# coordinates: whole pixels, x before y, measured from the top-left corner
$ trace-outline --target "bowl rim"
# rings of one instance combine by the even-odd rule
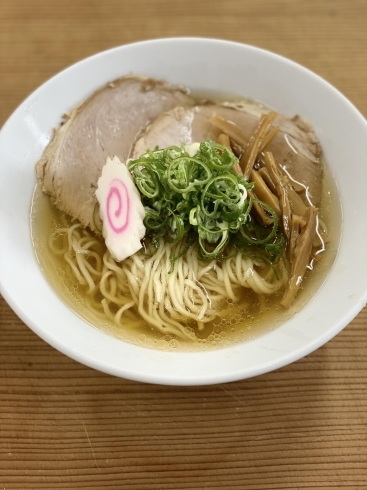
[[[132,372],[128,369],[107,364],[96,359],[91,359],[80,352],[63,344],[46,330],[36,323],[27,313],[26,308],[7,289],[7,278],[0,275],[0,291],[6,301],[19,317],[39,336],[48,343],[68,356],[88,366],[110,374],[138,381],[171,385],[200,385],[213,384],[239,380],[258,375],[277,369],[297,360],[312,352],[324,344],[342,330],[361,310],[367,302],[367,281],[364,290],[345,314],[329,329],[312,341],[293,350],[277,357],[274,361],[248,369],[245,373],[240,369],[220,374],[190,377],[186,374],[179,373],[174,376],[160,375],[149,372]],[[367,124],[363,116],[349,100],[328,82],[318,75],[299,64],[271,51],[251,45],[213,38],[199,37],[183,37],[168,37],[131,43],[105,50],[83,59],[71,65],[47,80],[24,100],[10,116],[4,124],[0,133],[0,149],[1,147],[2,137],[28,101],[42,93],[46,85],[50,85],[60,77],[65,76],[77,67],[82,67],[87,64],[102,57],[128,49],[148,46],[161,45],[167,43],[192,43],[211,44],[216,43],[230,47],[238,47],[243,48],[266,55],[270,55],[278,61],[289,65],[312,77],[333,93],[348,106],[360,123],[363,123],[367,133]],[[173,355],[185,356],[188,360],[198,354],[205,357],[216,351],[194,353],[182,352]],[[137,348],[147,351],[145,347],[133,346],[133,351]],[[233,346],[219,350],[233,350]],[[161,353],[163,351],[152,351]]]

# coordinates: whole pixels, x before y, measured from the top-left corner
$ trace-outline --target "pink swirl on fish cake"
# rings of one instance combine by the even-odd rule
[[[107,220],[112,230],[118,234],[123,233],[129,223],[130,202],[128,190],[123,182],[119,179],[114,179],[111,183],[107,197],[106,204],[106,210]]]

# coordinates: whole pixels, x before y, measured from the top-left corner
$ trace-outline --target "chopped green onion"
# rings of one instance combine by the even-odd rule
[[[255,186],[232,170],[234,164],[239,162],[237,157],[226,147],[208,140],[201,143],[198,152],[192,157],[187,153],[184,146],[172,146],[162,149],[149,150],[138,159],[130,161],[127,165],[139,191],[146,211],[144,222],[148,237],[155,243],[162,237],[171,242],[177,242],[183,239],[189,234],[188,247],[197,240],[201,256],[206,259],[224,259],[226,246],[232,245],[237,248],[256,249],[256,254],[263,254],[265,260],[273,263],[286,245],[284,239],[278,232],[278,219],[274,211],[266,204],[248,197],[246,192]],[[251,215],[252,203],[257,201],[273,219],[273,224],[269,226],[259,225]],[[177,257],[171,257],[172,265]]]

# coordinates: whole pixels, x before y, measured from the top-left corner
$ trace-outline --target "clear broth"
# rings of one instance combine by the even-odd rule
[[[49,235],[58,228],[65,225],[65,218],[71,223],[71,219],[56,209],[51,203],[49,197],[42,193],[40,183],[36,187],[32,203],[31,220],[32,239],[37,259],[47,279],[59,295],[72,310],[91,325],[100,329],[109,334],[125,341],[147,347],[168,350],[196,351],[220,348],[237,343],[250,340],[276,328],[301,310],[319,290],[325,280],[336,257],[341,231],[341,212],[337,189],[328,166],[324,163],[323,194],[319,212],[319,216],[326,225],[330,240],[324,252],[319,255],[312,271],[307,271],[302,286],[289,310],[285,310],[279,303],[283,292],[281,291],[273,295],[259,295],[248,289],[243,289],[241,300],[237,303],[228,302],[224,308],[228,308],[229,315],[224,319],[218,318],[206,325],[205,329],[197,332],[198,341],[177,339],[174,335],[164,335],[147,324],[143,327],[137,329],[129,326],[128,319],[122,329],[107,318],[93,312],[84,287],[78,284],[70,269],[66,268],[63,258],[54,255],[48,247]]]

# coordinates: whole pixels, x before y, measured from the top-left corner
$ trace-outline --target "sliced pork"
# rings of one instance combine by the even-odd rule
[[[257,126],[261,114],[269,111],[254,104],[245,102],[238,104],[214,105],[210,104],[191,108],[177,107],[159,116],[151,125],[135,145],[133,153],[133,158],[140,156],[147,148],[164,147],[171,145],[189,144],[193,142],[198,142],[208,139],[216,140],[221,133],[220,129],[212,125],[210,120],[215,113],[238,126],[244,134],[251,135]],[[320,160],[320,147],[312,130],[308,124],[297,116],[291,119],[278,114],[273,123],[274,128],[278,126],[279,130],[265,149],[273,153],[276,163],[300,185],[294,184],[299,190],[306,188],[313,205],[317,205],[321,198],[322,166]]]
[[[50,195],[54,203],[59,209],[76,218],[86,227],[97,232],[93,219],[93,213],[96,202],[95,193],[97,182],[107,158],[117,156],[123,163],[129,157],[132,145],[142,131],[164,111],[168,111],[177,106],[194,106],[194,101],[183,89],[171,86],[161,82],[138,76],[127,76],[109,84],[96,92],[83,103],[72,111],[67,120],[59,129],[55,130],[53,138],[36,166],[37,177],[43,181],[43,191]]]

